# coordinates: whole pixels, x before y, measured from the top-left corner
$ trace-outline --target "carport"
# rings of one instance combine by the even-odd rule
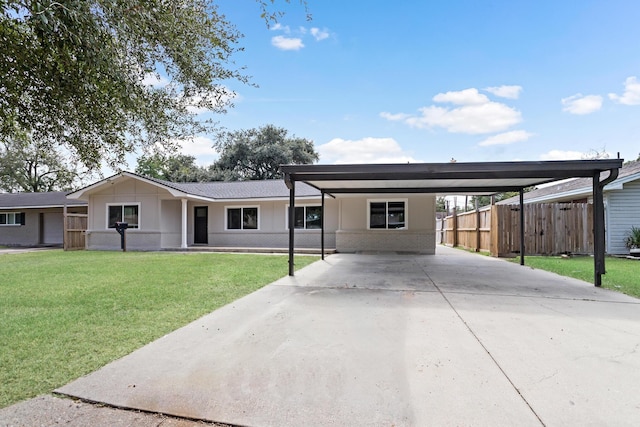
[[[593,194],[594,214],[593,218],[594,246],[594,284],[601,287],[601,277],[605,272],[605,241],[603,187],[617,178],[623,159],[599,160],[514,162],[432,163],[400,164],[318,165],[281,165],[285,182],[290,191],[289,214],[289,275],[294,276],[295,212],[296,182],[303,182],[318,189],[322,195],[322,207],[324,213],[325,195],[333,197],[338,194],[375,194],[416,193],[485,195],[506,191],[517,191],[520,195],[520,205],[523,205],[524,188],[565,179],[591,177],[593,181]],[[523,266],[526,252],[524,245],[524,211],[520,208],[521,262]],[[321,251],[324,259],[324,218],[323,214],[321,240],[322,244]]]

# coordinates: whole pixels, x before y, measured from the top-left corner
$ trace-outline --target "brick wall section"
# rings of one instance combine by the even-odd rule
[[[435,254],[435,232],[429,231],[385,230],[369,230],[365,231],[336,231],[336,248],[338,252],[381,251],[390,251],[417,252],[425,254]]]

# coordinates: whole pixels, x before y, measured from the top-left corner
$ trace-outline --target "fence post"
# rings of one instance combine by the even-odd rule
[[[457,210],[457,206],[454,206],[452,211],[453,215],[452,220],[453,232],[452,230],[453,236],[453,242],[452,247],[457,247],[458,245],[458,225]]]
[[[480,216],[478,197],[476,195],[475,199],[476,221],[476,247],[475,252],[479,252],[480,250],[481,242],[480,221],[481,217]]]
[[[68,250],[68,235],[67,237],[68,231],[68,223],[67,208],[66,203],[63,208],[63,250]]]

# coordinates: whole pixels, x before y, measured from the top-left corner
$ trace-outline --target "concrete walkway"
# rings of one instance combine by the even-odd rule
[[[250,426],[351,425],[374,426],[492,426],[637,425],[640,418],[640,300],[598,288],[593,285],[495,259],[439,246],[437,256],[381,254],[332,255],[298,272],[295,278],[287,277],[206,316],[89,375],[58,389],[59,393],[96,402],[195,419]]]

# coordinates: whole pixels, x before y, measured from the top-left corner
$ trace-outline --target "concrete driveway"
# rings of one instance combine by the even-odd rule
[[[308,425],[419,426],[432,425],[473,426],[638,425],[640,418],[640,300],[594,287],[590,284],[498,260],[440,246],[436,256],[384,254],[333,255],[229,305],[218,310],[56,391],[67,395],[111,405],[191,418],[251,426],[295,426]]]

